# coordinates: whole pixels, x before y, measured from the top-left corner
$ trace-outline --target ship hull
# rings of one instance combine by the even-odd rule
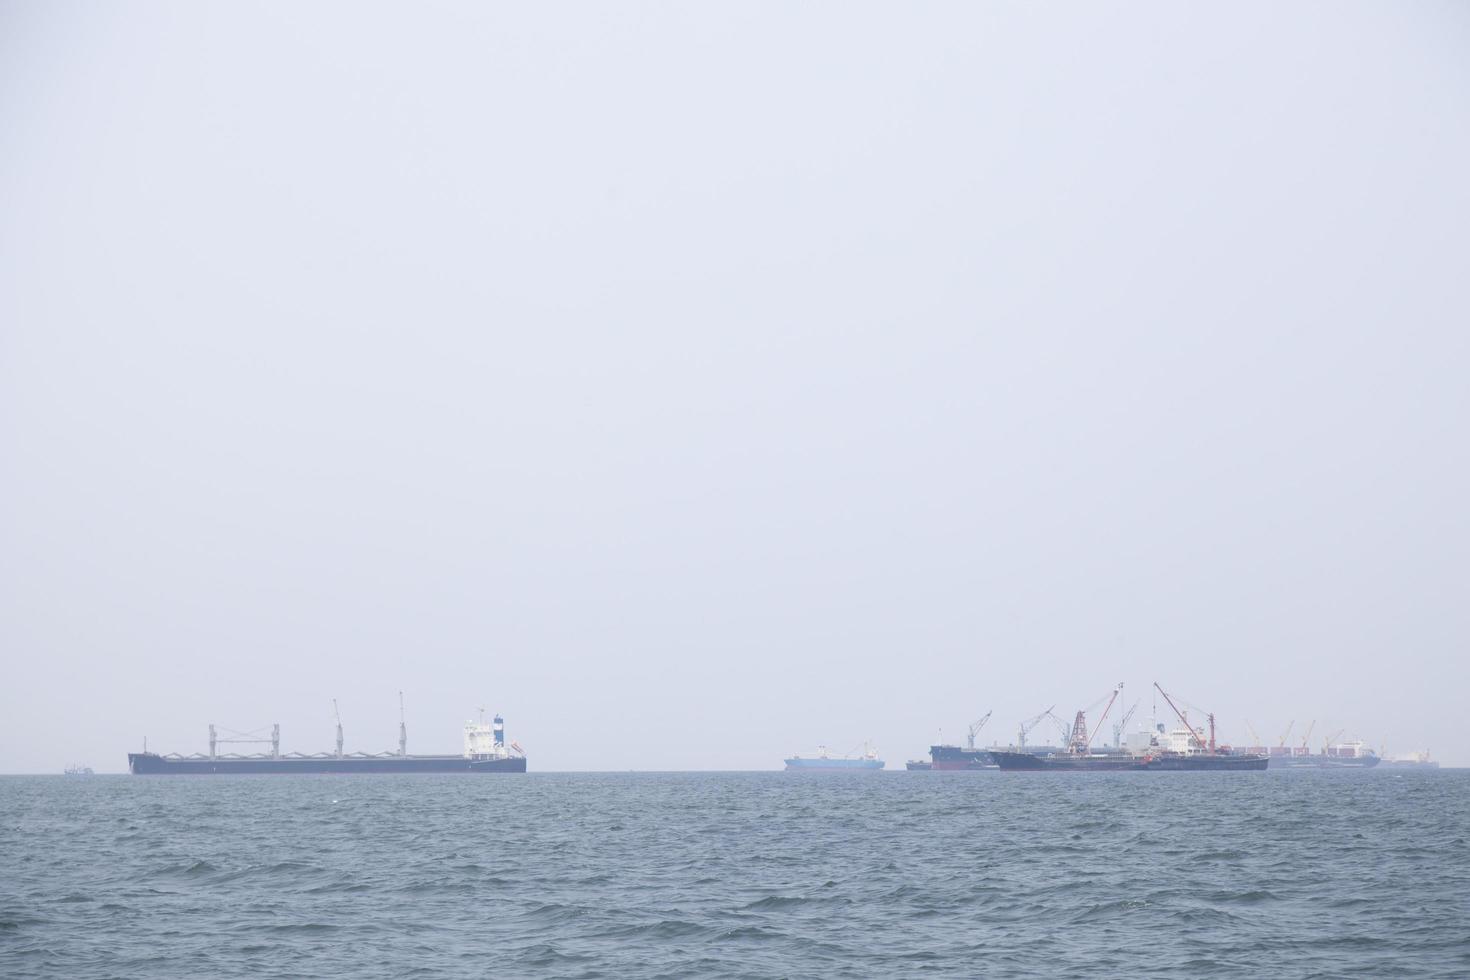
[[[988,750],[967,749],[949,745],[935,745],[930,748],[931,767],[936,771],[965,771],[994,770],[996,767]]]
[[[1296,756],[1274,756],[1270,758],[1270,769],[1342,769],[1359,770],[1373,768],[1380,764],[1380,758],[1375,755],[1355,757],[1346,756],[1342,757],[1319,755],[1300,755]]]
[[[930,749],[931,767],[938,771],[951,771],[994,772],[998,767],[993,758],[996,749],[978,749],[964,748],[954,745],[932,745]],[[1044,755],[1063,751],[1058,747],[1043,745],[1021,748],[1016,754]]]
[[[793,758],[784,760],[786,771],[821,772],[838,771],[846,772],[859,771],[876,771],[884,768],[884,762],[880,760],[858,759],[814,759]]]
[[[136,775],[308,774],[419,773],[525,773],[528,761],[523,757],[496,759],[474,759],[461,756],[417,756],[282,758],[172,758],[150,753],[128,753],[129,771]]]
[[[1100,772],[1145,771],[1264,771],[1267,767],[1267,760],[1265,756],[1229,755],[1133,756],[1124,754],[1079,756],[1063,755],[1035,755],[1027,753],[992,751],[991,755],[1002,771]]]

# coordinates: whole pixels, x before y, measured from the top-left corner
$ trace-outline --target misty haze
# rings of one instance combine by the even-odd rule
[[[1409,848],[1455,839],[1456,774],[1231,775],[1138,776],[1144,796],[1109,796],[1115,778],[1025,777],[904,773],[939,747],[1001,746],[1066,744],[1081,709],[1092,748],[1163,737],[1187,715],[1180,753],[1202,752],[1207,718],[1230,751],[1333,747],[1469,767],[1470,527],[1470,8],[1462,3],[916,4],[55,3],[0,0],[0,717],[0,772],[22,777],[85,767],[132,802],[47,802],[48,782],[10,780],[11,829],[34,826],[0,865],[38,878],[0,897],[21,944],[44,895],[105,893],[96,881],[22,863],[69,813],[77,835],[122,813],[149,838],[169,819],[241,850],[177,844],[178,875],[203,862],[204,903],[244,901],[222,875],[302,855],[209,816],[259,806],[307,827],[357,800],[393,801],[383,834],[475,841],[485,806],[500,834],[565,833],[536,854],[582,855],[559,882],[623,874],[617,833],[715,834],[682,865],[728,885],[752,871],[701,863],[742,850],[719,823],[828,812],[852,821],[789,830],[872,843],[826,868],[780,864],[772,896],[875,868],[832,918],[903,903],[881,887],[888,838],[917,856],[980,825],[958,816],[998,793],[1036,837],[1075,833],[1055,801],[1141,824],[1228,798],[1256,841],[1271,816],[1349,837],[1372,813]],[[210,756],[212,725],[222,753],[373,753],[496,759],[526,776],[393,783],[389,777],[107,782],[142,751]],[[739,974],[709,946],[731,922],[679,938],[697,955],[617,959],[588,937],[526,939],[506,975]],[[755,975],[908,975],[922,962],[818,932],[834,959],[751,953]],[[819,750],[886,763],[862,790],[857,777],[627,775],[776,769]],[[423,882],[461,865],[534,887],[535,902],[584,907],[465,849],[425,845]],[[1462,946],[1425,960],[1378,946],[1363,975],[1452,975],[1470,963]],[[166,961],[180,976],[312,971],[314,960],[220,959]],[[1210,894],[1295,895],[1244,866],[1198,886]],[[895,870],[892,889],[959,883],[980,860],[968,851],[955,869]],[[310,838],[322,854],[348,853],[380,822],[363,820]],[[1390,818],[1400,779],[1420,779],[1434,804]],[[70,976],[134,974],[102,946]],[[1187,851],[1202,877],[1237,845]],[[409,968],[387,957],[344,962],[344,973]],[[1366,872],[1324,864],[1299,874],[1344,882]],[[1255,976],[1291,943],[1233,962]],[[1470,883],[1470,872],[1441,863],[1445,896]],[[65,961],[18,958],[11,966],[41,976]],[[1154,975],[1123,957],[1098,974]],[[449,822],[415,808],[452,799]],[[364,957],[378,939],[342,928]]]

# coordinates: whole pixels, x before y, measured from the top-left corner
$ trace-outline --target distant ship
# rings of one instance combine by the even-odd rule
[[[931,771],[934,767],[932,761],[919,759],[921,760],[908,760],[905,765],[907,771]]]
[[[136,775],[177,774],[308,774],[331,773],[524,773],[527,769],[527,756],[516,742],[505,743],[503,717],[495,714],[492,724],[486,724],[482,713],[478,721],[466,722],[463,729],[464,752],[459,755],[408,755],[406,727],[401,717],[398,753],[344,753],[342,726],[338,715],[335,753],[280,753],[280,725],[274,725],[269,738],[248,735],[235,738],[218,739],[214,725],[209,726],[209,754],[162,754],[146,751],[128,754],[129,771]],[[218,744],[235,742],[269,742],[271,752],[247,755],[218,753]]]
[[[1381,758],[1361,740],[1325,746],[1322,753],[1292,751],[1288,754],[1270,754],[1269,759],[1270,769],[1337,769],[1360,770],[1379,766]]]
[[[1380,764],[1383,768],[1397,771],[1410,769],[1431,770],[1440,768],[1440,762],[1431,760],[1428,750],[1421,752],[1414,752],[1389,758],[1382,759]]]
[[[999,767],[994,758],[994,753],[1006,751],[1031,755],[1043,755],[1065,752],[1065,747],[1050,745],[1028,746],[993,746],[986,748],[968,748],[952,745],[932,745],[930,749],[930,768],[936,771],[946,771],[995,772]]]
[[[997,768],[989,749],[963,748],[956,745],[939,744],[930,746],[931,767],[938,771],[993,770]]]
[[[1072,737],[1065,751],[1040,754],[992,749],[990,755],[1002,771],[1059,771],[1082,772],[1155,771],[1265,771],[1268,764],[1268,756],[1256,753],[1239,753],[1216,743],[1213,713],[1208,715],[1209,733],[1192,726],[1167,693],[1155,683],[1156,689],[1178,716],[1181,726],[1166,732],[1164,724],[1157,724],[1154,731],[1131,734],[1123,747],[1095,750],[1091,749],[1084,712],[1077,712]]]
[[[63,774],[70,776],[90,776],[94,774],[93,768],[80,764],[74,764],[64,769]]]
[[[967,747],[963,748],[956,745],[944,744],[930,745],[930,769],[942,771],[953,771],[995,769],[995,764],[987,750],[976,748],[976,739],[994,713],[992,709],[979,719],[968,726]]]
[[[865,751],[859,756],[850,756],[836,757],[829,755],[825,746],[819,746],[815,757],[805,758],[798,755],[784,760],[786,771],[872,771],[884,769],[885,762],[878,757],[877,751],[870,746],[865,746]]]
[[[1025,737],[1034,727],[1047,718],[1056,720],[1050,708],[1021,725],[1017,737],[1017,745],[1002,749],[998,746],[986,748],[976,746],[977,737],[994,713],[989,710],[983,717],[969,725],[965,747],[943,743],[929,746],[930,768],[937,771],[995,772],[999,768],[992,756],[993,750],[1014,751],[1031,754],[1044,754],[1063,751],[1061,747],[1048,745],[1028,746]]]

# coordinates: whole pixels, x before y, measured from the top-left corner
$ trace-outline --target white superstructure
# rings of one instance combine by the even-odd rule
[[[1159,751],[1164,751],[1181,754],[1203,754],[1207,743],[1204,729],[1190,729],[1181,724],[1168,731],[1163,723],[1157,723],[1153,731],[1145,730],[1129,733],[1124,740],[1124,749],[1134,755],[1144,755]]]
[[[504,740],[504,720],[499,714],[495,716],[491,725],[484,722],[483,713],[478,721],[466,721],[464,728],[464,756],[473,759],[504,759],[510,757],[511,752]]]

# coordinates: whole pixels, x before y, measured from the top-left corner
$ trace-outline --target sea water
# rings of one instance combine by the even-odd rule
[[[1470,771],[1433,772],[1141,773],[769,773],[126,777],[7,777],[0,780],[0,976],[20,978],[241,977],[1081,977],[1470,977]]]

